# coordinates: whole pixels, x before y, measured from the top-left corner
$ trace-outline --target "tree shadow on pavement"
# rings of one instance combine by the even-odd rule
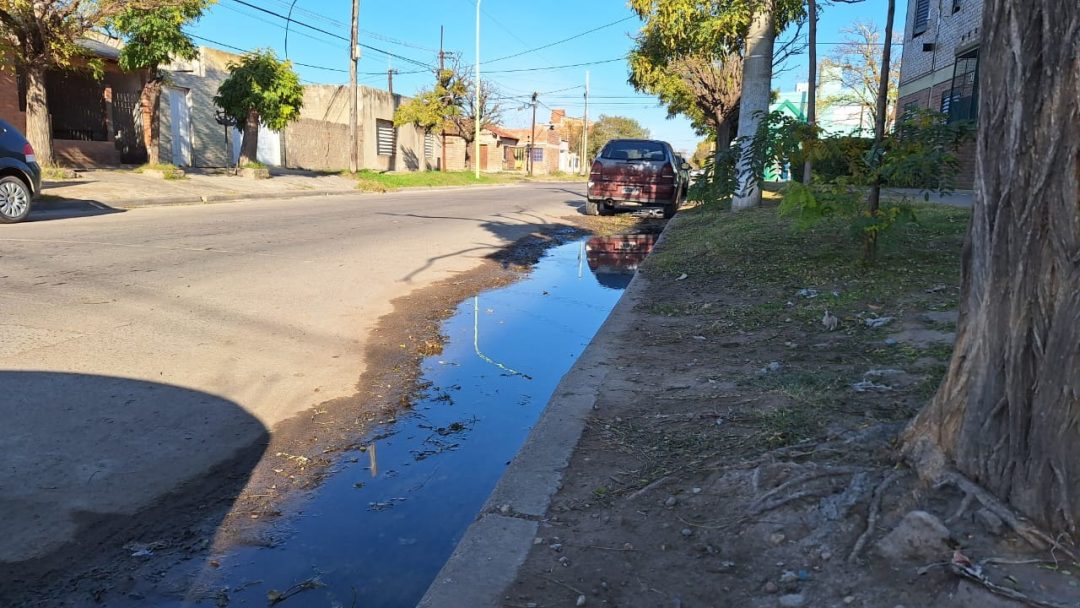
[[[197,539],[212,536],[263,454],[268,438],[266,427],[237,404],[216,396],[171,385],[116,377],[37,371],[0,371],[3,468],[0,474],[0,606],[68,605],[63,596],[79,604],[104,603],[132,592],[131,564],[171,553],[185,559],[201,557],[209,547]]]

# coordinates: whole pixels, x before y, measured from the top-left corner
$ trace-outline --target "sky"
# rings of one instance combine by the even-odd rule
[[[504,127],[528,127],[532,111],[525,109],[530,92],[540,92],[537,122],[546,122],[552,109],[565,109],[570,117],[584,114],[584,86],[587,70],[590,78],[589,116],[592,121],[604,114],[634,117],[656,138],[667,140],[678,150],[692,152],[700,138],[684,117],[669,118],[655,97],[638,93],[627,83],[628,69],[624,57],[633,47],[633,39],[641,23],[623,0],[547,0],[539,3],[516,0],[480,0],[481,78],[494,84],[503,96]],[[199,44],[235,51],[268,48],[293,61],[295,69],[306,83],[348,83],[350,0],[219,0],[203,18],[189,29]],[[445,28],[444,48],[470,67],[475,63],[475,0],[361,0],[359,21],[362,56],[358,66],[360,85],[387,89],[387,69],[395,69],[394,93],[408,95],[432,84],[440,42],[440,26]],[[866,0],[862,4],[822,7],[819,23],[819,57],[827,56],[844,37],[840,30],[858,20],[873,21],[883,29],[887,0]],[[793,90],[797,82],[806,82],[806,52],[791,58],[773,80],[773,89]],[[288,14],[291,6],[293,22],[289,29],[286,54],[286,20],[269,13]],[[907,3],[902,0],[897,5],[897,23],[902,25]],[[780,41],[792,39],[791,31],[780,34]]]

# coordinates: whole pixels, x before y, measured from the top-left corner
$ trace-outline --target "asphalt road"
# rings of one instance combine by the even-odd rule
[[[49,554],[75,539],[84,525],[100,515],[128,515],[231,458],[239,448],[265,437],[275,424],[326,400],[351,395],[364,366],[362,355],[370,331],[395,298],[477,265],[481,258],[540,227],[577,213],[581,184],[535,184],[522,186],[152,208],[113,213],[77,207],[35,212],[32,222],[0,226],[0,449],[0,562],[18,562]]]

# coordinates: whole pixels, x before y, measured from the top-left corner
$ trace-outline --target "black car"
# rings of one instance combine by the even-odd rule
[[[23,135],[7,122],[0,120],[0,223],[14,223],[22,221],[28,216],[33,199],[40,195],[41,185],[41,169],[37,163],[33,148]]]

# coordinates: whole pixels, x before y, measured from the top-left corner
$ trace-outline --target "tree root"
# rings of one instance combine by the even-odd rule
[[[979,585],[993,594],[1036,608],[1070,608],[1064,604],[1045,601],[1030,597],[1016,590],[998,585],[990,580],[980,569],[959,564],[955,562],[949,564],[949,570],[956,575]]]
[[[771,498],[792,488],[816,479],[827,477],[853,474],[865,470],[861,468],[851,467],[832,467],[834,468],[819,469],[783,483],[762,495],[753,501],[750,506],[750,513],[763,512],[758,510]]]
[[[868,509],[867,524],[864,532],[860,535],[847,558],[848,563],[854,563],[865,546],[869,539],[875,529],[880,510],[883,495],[886,488],[898,478],[902,475],[902,471],[891,471],[878,485],[874,490],[872,496]]]
[[[812,490],[804,490],[767,503],[759,504],[750,511],[751,516],[759,515],[778,508],[790,503],[806,498],[819,498],[823,496],[823,492]]]
[[[951,516],[946,519],[944,523],[951,524],[960,519],[970,508],[975,498],[973,494],[969,493],[965,493],[964,497],[955,512]]]
[[[1032,524],[1022,519],[1007,506],[987,491],[974,482],[956,471],[946,471],[941,477],[935,487],[939,488],[949,485],[953,485],[968,495],[972,496],[984,507],[1010,526],[1015,532],[1032,546],[1041,550],[1050,549],[1052,554],[1060,552],[1068,557],[1073,563],[1079,561],[1076,553]]]

